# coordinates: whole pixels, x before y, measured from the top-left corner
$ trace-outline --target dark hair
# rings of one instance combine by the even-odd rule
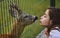
[[[53,25],[59,25],[60,23],[60,9],[58,8],[49,8],[48,7],[49,11],[50,20],[52,20]]]
[[[48,29],[48,34],[50,32],[51,28],[57,27],[56,26],[60,28],[60,9],[58,8],[53,8],[52,7],[48,8],[49,10],[49,16],[51,21],[52,19],[52,24]]]

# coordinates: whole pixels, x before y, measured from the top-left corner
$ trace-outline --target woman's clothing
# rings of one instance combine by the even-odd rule
[[[37,36],[36,38],[46,38],[46,36],[45,32],[47,28],[46,28],[40,32]]]
[[[51,30],[49,38],[60,38],[60,31],[56,30]]]
[[[60,31],[56,29],[55,30],[51,30],[50,33],[49,38],[60,38]],[[41,34],[40,32],[36,38],[47,38],[47,37],[45,33],[47,29],[46,27],[42,32],[41,30]]]

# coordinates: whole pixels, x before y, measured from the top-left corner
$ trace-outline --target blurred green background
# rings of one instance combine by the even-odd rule
[[[25,27],[24,31],[21,36],[21,38],[35,38],[38,34],[39,33],[40,33],[42,29],[43,29],[45,28],[41,26],[39,20],[40,18],[44,13],[47,8],[50,7],[50,0],[3,0],[5,1],[1,1],[0,4],[0,34],[5,34],[11,32],[12,27],[13,29],[13,24],[15,20],[12,16],[11,18],[11,15],[9,13],[9,5],[11,2],[15,2],[22,10],[23,11],[29,14],[38,16],[38,20],[34,23],[30,25]],[[60,8],[60,0],[56,0],[56,8]]]

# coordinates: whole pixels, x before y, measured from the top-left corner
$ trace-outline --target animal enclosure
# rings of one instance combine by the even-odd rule
[[[15,23],[17,18],[16,18],[12,16],[11,15],[9,12],[10,5],[13,1],[19,8],[20,10],[21,8],[22,12],[26,12],[26,14],[33,15],[38,17],[38,20],[35,24],[35,22],[30,25],[31,26],[26,27],[26,28],[23,33],[21,37],[22,38],[35,38],[37,35],[43,28],[44,27],[40,26],[39,21],[41,14],[42,16],[44,12],[50,5],[50,0],[45,0],[47,1],[43,0],[4,0],[0,1],[0,32],[1,36],[3,34],[10,34],[14,26],[13,24]],[[60,1],[58,0],[56,2],[56,7],[59,7],[60,9],[60,4],[59,3]],[[15,8],[13,8],[17,11],[15,12],[18,12]],[[24,15],[25,15],[25,14],[24,13]],[[38,30],[37,31],[37,29],[38,29]],[[33,35],[33,33],[34,33],[34,34]]]

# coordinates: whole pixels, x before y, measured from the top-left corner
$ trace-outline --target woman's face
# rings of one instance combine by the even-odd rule
[[[49,15],[49,10],[48,8],[43,16],[41,16],[40,23],[41,25],[46,26],[50,25],[51,23]]]

